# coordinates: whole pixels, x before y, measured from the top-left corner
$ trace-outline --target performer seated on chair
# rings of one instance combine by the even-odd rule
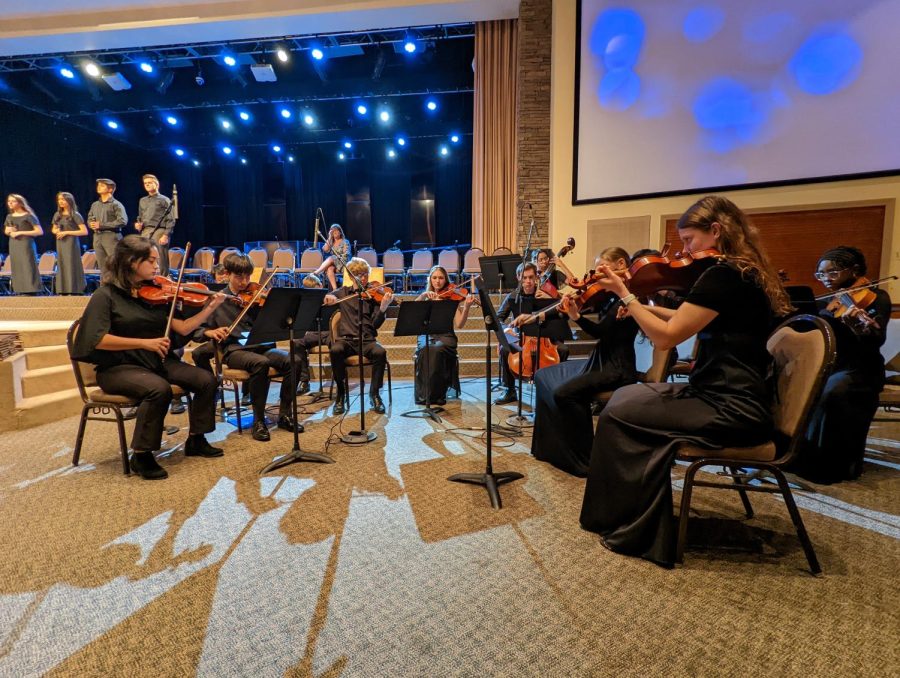
[[[386,362],[386,351],[376,340],[378,328],[384,323],[386,310],[393,297],[392,293],[387,290],[380,304],[371,299],[364,299],[362,303],[362,319],[359,315],[359,301],[355,299],[340,303],[340,320],[336,336],[331,338],[330,357],[334,381],[337,386],[337,394],[333,412],[337,414],[344,414],[346,393],[344,389],[347,373],[345,358],[358,354],[358,339],[361,332],[363,340],[363,356],[373,363],[369,394],[371,407],[376,413],[385,413],[385,408],[379,393],[383,380]],[[347,265],[347,269],[360,280],[363,285],[367,285],[370,268],[368,262],[359,258],[351,258]],[[356,294],[353,288],[344,287],[331,294],[325,296],[326,303],[337,303],[342,299]]]
[[[347,261],[352,254],[349,242],[345,238],[342,228],[336,223],[331,225],[327,239],[323,246],[323,252],[329,254],[315,271],[313,275],[320,276],[323,272],[327,275],[332,291],[337,289],[336,273],[343,273],[343,266],[339,260]]]
[[[204,434],[215,430],[215,410],[216,380],[211,373],[184,363],[174,354],[172,342],[165,334],[169,304],[150,305],[138,297],[138,287],[158,273],[158,251],[152,242],[137,235],[128,235],[117,243],[109,260],[103,281],[86,306],[74,347],[73,358],[97,364],[97,383],[106,393],[125,396],[139,402],[132,441],[131,469],[145,479],[167,478],[167,473],[156,461],[153,452],[160,449],[165,416],[172,397],[171,383],[193,393],[188,441],[185,446],[186,456],[218,457],[224,453],[206,442]],[[187,320],[181,319],[177,310],[171,326],[179,335],[188,336],[224,302],[224,295],[214,295],[202,310]]]
[[[416,404],[425,404],[426,385],[431,404],[446,405],[446,395],[453,381],[457,357],[457,336],[452,330],[450,334],[434,336],[427,343],[424,335],[417,337],[417,349],[415,355],[415,380],[414,395]],[[449,281],[446,269],[441,266],[434,266],[430,271],[426,288],[415,300],[419,301],[440,299],[440,293],[447,288]],[[476,294],[468,294],[459,306],[454,321],[455,329],[461,329],[467,321],[470,308],[476,299]],[[425,371],[425,361],[426,342],[428,346],[428,372]]]
[[[521,282],[520,302],[516,302],[516,295],[515,291],[509,293],[502,302],[497,312],[498,318],[501,322],[505,322],[508,317],[515,312],[516,318],[511,322],[512,327],[517,327],[527,316],[521,309],[528,308],[526,300],[536,299],[550,299],[549,295],[537,289],[538,278],[536,265],[532,262],[527,262],[517,268],[517,275]],[[509,352],[501,345],[500,352],[500,361],[502,382],[506,390],[501,396],[494,401],[497,406],[517,401],[516,378],[510,369],[508,363]],[[554,342],[562,362],[567,360],[569,352],[564,342]],[[560,316],[555,309],[546,314],[541,313],[540,322]]]
[[[219,307],[194,336],[198,341],[204,338],[219,342],[223,351],[223,363],[233,369],[244,370],[250,374],[247,384],[254,418],[252,437],[258,441],[270,441],[270,435],[265,419],[265,410],[270,384],[269,369],[273,368],[282,379],[277,427],[293,432],[295,425],[300,433],[304,430],[302,424],[294,422],[291,415],[292,396],[290,378],[290,360],[287,352],[270,343],[244,347],[239,342],[244,332],[248,333],[259,310],[258,304],[252,307],[229,335],[228,328],[241,312],[242,308],[239,304],[229,303]],[[242,253],[234,253],[227,256],[223,263],[229,277],[228,287],[223,291],[236,295],[247,290],[253,270],[253,263],[247,255]],[[214,355],[215,346],[209,344],[206,349],[194,349],[194,361],[198,363],[197,351],[200,350],[204,367],[210,366],[209,357]]]
[[[677,222],[678,233],[686,250],[694,252],[715,247],[726,258],[706,269],[690,290],[684,303],[676,310],[641,305],[609,267],[600,266],[604,282],[657,349],[670,349],[696,333],[701,347],[688,384],[656,383],[635,384],[618,388],[600,415],[594,439],[580,520],[583,528],[600,534],[606,547],[616,552],[642,557],[669,568],[674,564],[676,539],[672,511],[671,466],[680,443],[687,442],[705,447],[752,446],[771,439],[773,424],[766,378],[771,359],[766,346],[775,315],[785,315],[790,309],[788,296],[760,245],[758,233],[738,206],[720,196],[707,196],[691,206]]]
[[[307,331],[304,336],[294,341],[295,354],[300,367],[300,373],[297,395],[304,395],[310,391],[310,376],[309,349],[320,345],[328,346],[330,333],[324,322],[321,333],[315,330]],[[323,289],[323,284],[320,278],[313,274],[308,274],[303,280],[302,284],[305,289]]]
[[[572,360],[538,370],[535,375],[536,405],[531,451],[536,458],[550,463],[568,473],[581,477],[587,475],[594,430],[590,403],[597,392],[610,391],[637,381],[634,345],[638,327],[632,318],[616,318],[620,306],[618,297],[614,296],[598,307],[598,322],[589,319],[569,301],[564,301],[560,308],[587,333],[598,340],[588,360]],[[630,263],[629,256],[621,247],[609,247],[602,252],[594,266],[604,264],[617,273],[627,270]]]
[[[858,478],[862,471],[868,431],[877,409],[879,397],[885,381],[885,365],[879,348],[884,344],[891,311],[891,301],[887,292],[879,288],[869,288],[871,299],[865,309],[855,305],[845,313],[840,299],[834,298],[819,312],[835,330],[837,346],[837,362],[824,387],[820,400],[816,403],[798,465],[800,474],[814,482],[829,483]],[[859,283],[868,270],[863,252],[854,247],[841,246],[825,252],[820,258],[815,276],[830,292],[848,290]]]

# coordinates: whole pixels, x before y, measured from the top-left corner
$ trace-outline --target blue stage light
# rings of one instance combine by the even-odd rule
[[[233,151],[232,147],[227,146],[223,146],[222,148],[222,152],[226,155],[231,155]]]
[[[440,155],[442,156],[446,156],[449,154],[449,150],[447,146],[443,145],[442,145],[439,150]]]
[[[282,149],[280,145],[275,144],[272,147],[273,152],[278,153],[280,153]]]
[[[458,134],[454,134],[450,136],[450,138],[451,142],[455,144],[460,142],[460,138]]]
[[[397,140],[397,144],[402,147],[406,145],[406,139],[403,137],[398,137]]]
[[[231,129],[232,125],[230,121],[226,120],[221,120],[221,125],[223,129],[227,130]]]
[[[175,116],[170,115],[165,118],[165,119],[168,124],[172,126],[176,126],[178,124],[178,120]]]
[[[226,55],[223,59],[223,61],[226,65],[230,67],[234,67],[237,63],[235,58],[234,57],[230,55]]]
[[[146,73],[150,74],[154,72],[154,66],[148,62],[141,62],[139,65],[140,70]]]
[[[113,120],[108,120],[107,122],[106,120],[106,124],[110,129],[117,130],[119,127],[119,123]]]
[[[280,115],[285,119],[289,119],[292,115],[291,111],[289,109],[283,108],[282,108],[280,112]]]
[[[248,161],[247,160],[246,158],[241,158],[241,164],[246,165]]]
[[[324,52],[319,48],[313,48],[311,51],[311,57],[317,60],[322,60],[324,57]]]
[[[379,114],[379,119],[383,122],[387,123],[390,119],[390,112],[386,110],[382,110]]]
[[[404,44],[404,48],[405,52],[411,54],[415,52],[417,48],[415,42],[411,40],[407,40]]]
[[[351,149],[353,145],[352,142],[349,141],[345,141],[343,144],[344,148],[349,149]]]
[[[70,68],[66,67],[61,67],[59,70],[60,75],[68,79],[74,79],[74,72]]]
[[[387,156],[392,159],[396,157],[396,152],[393,148],[389,148],[387,152]]]
[[[199,160],[194,159],[192,162],[195,167],[199,167],[200,165],[200,164]]]
[[[315,121],[314,117],[310,114],[306,113],[303,118],[303,122],[308,126],[312,126],[313,125]]]
[[[428,101],[427,99],[426,106],[427,110],[433,112],[437,110],[438,106],[437,102],[433,99],[429,99]]]
[[[186,154],[184,150],[180,148],[176,148],[174,152],[178,157],[182,157]]]
[[[289,155],[288,158],[288,162],[293,163],[295,162],[295,158],[293,155]]]
[[[339,152],[338,154],[338,158],[339,160],[343,160],[347,157],[346,156],[344,152]]]
[[[240,111],[238,115],[239,115],[239,117],[242,121],[246,122],[250,120],[250,114],[245,111]]]
[[[368,111],[367,107],[363,104],[359,104],[356,109],[358,114],[361,115],[366,115]]]

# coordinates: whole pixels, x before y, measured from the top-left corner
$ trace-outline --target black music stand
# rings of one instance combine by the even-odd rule
[[[322,326],[330,327],[331,318],[334,312],[339,309],[337,305],[321,305],[318,310],[314,320],[316,329],[320,341],[319,346],[328,346],[329,342],[322,342]],[[319,381],[319,388],[318,392],[309,394],[310,400],[305,404],[310,405],[329,398],[324,392],[323,377],[322,350],[317,351],[318,359]],[[314,288],[304,288],[307,289],[316,289]]]
[[[501,344],[508,344],[500,325],[484,279],[480,278],[476,281],[486,327],[485,361],[486,413],[485,433],[486,439],[486,467],[484,473],[463,473],[450,476],[448,481],[481,485],[486,488],[493,508],[498,509],[503,508],[498,487],[503,484],[517,480],[525,477],[520,473],[511,471],[495,473],[492,466],[492,453],[491,374],[491,365],[493,358],[491,350],[491,332],[496,333]]]
[[[262,474],[294,462],[306,461],[324,463],[334,463],[334,460],[326,455],[300,450],[297,415],[295,335],[295,328],[299,327],[304,332],[311,328],[319,308],[323,305],[325,290],[297,288],[273,288],[268,294],[266,300],[253,324],[246,345],[253,345],[288,340],[290,349],[290,370],[292,409],[294,427],[292,451],[268,464],[259,472]]]
[[[459,303],[452,300],[425,300],[421,301],[401,303],[395,327],[394,336],[414,336],[425,335],[426,341],[424,360],[426,376],[425,385],[425,408],[404,412],[401,416],[414,417],[428,417],[438,423],[442,422],[437,413],[443,411],[443,407],[432,407],[430,399],[430,364],[429,354],[431,335],[452,334],[454,327],[454,319]]]
[[[479,258],[481,277],[491,290],[498,290],[502,298],[504,290],[512,289],[516,285],[517,279],[516,271],[522,260],[517,255],[498,255],[496,256],[484,256]]]

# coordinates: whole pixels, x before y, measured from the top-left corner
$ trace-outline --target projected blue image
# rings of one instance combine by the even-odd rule
[[[592,52],[601,62],[605,71],[597,90],[597,95],[601,105],[612,110],[624,110],[632,106],[640,94],[640,78],[634,70],[638,62],[645,37],[645,27],[643,21],[637,12],[629,9],[609,9],[598,17],[591,32],[590,46]]]
[[[719,32],[725,22],[725,13],[723,9],[717,6],[701,6],[690,11],[684,19],[682,30],[686,39],[691,42],[698,43],[706,42]]]
[[[847,87],[859,76],[863,53],[861,46],[844,30],[838,27],[832,27],[825,30],[818,31],[803,43],[790,61],[789,68],[799,87],[810,94],[827,95]]]
[[[724,77],[714,79],[702,88],[694,103],[693,110],[695,120],[699,126],[710,133],[707,141],[711,149],[720,153],[728,152],[742,144],[750,143],[756,138],[767,121],[767,114],[760,95],[755,95],[748,85],[733,79]]]

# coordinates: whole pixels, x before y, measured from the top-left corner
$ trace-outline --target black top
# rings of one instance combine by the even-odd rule
[[[82,216],[77,211],[73,214],[64,214],[58,211],[53,216],[51,225],[57,226],[59,231],[78,231],[85,222]]]
[[[359,301],[355,299],[339,304],[340,316],[337,339],[354,339],[358,337],[360,328],[359,315]],[[362,321],[363,337],[364,342],[374,341],[377,336],[377,330],[384,322],[386,318],[385,313],[381,311],[380,304],[370,299],[364,299],[362,303],[363,317]],[[344,287],[333,293],[339,300],[356,293],[352,288]]]
[[[172,211],[169,207],[171,202],[169,198],[158,193],[154,196],[146,195],[139,200],[138,215],[138,220],[144,224],[140,234],[145,237],[152,237],[156,235],[171,235],[175,223]]]
[[[7,214],[4,224],[4,227],[11,227],[16,231],[30,231],[36,226],[40,224],[37,218],[31,214],[17,215]]]
[[[202,334],[207,330],[230,326],[244,308],[239,304],[227,301],[216,308],[207,319],[194,333],[194,341],[203,342],[209,339]],[[248,310],[248,311],[222,344],[225,355],[234,350],[252,348],[239,343],[242,338],[246,338],[252,327],[253,323],[259,312],[260,306],[256,304]],[[272,343],[251,347],[256,348],[260,346],[272,346]],[[230,291],[226,286],[225,293],[230,295]]]
[[[891,300],[887,292],[881,289],[875,288],[876,300],[865,309],[866,314],[877,322],[879,327],[865,326],[852,320],[847,323],[839,318],[835,318],[832,313],[823,309],[819,312],[835,330],[837,349],[837,360],[836,369],[859,371],[875,390],[880,391],[884,384],[885,376],[884,359],[879,348],[885,343],[887,329],[891,314]]]
[[[587,333],[598,340],[589,360],[587,370],[603,370],[612,377],[617,375],[624,381],[637,381],[637,375],[634,343],[639,327],[632,317],[617,319],[618,297],[614,297],[606,302],[598,311],[598,322],[594,322],[583,315],[577,320],[577,324]]]
[[[73,358],[96,364],[98,372],[114,366],[127,364],[139,366],[163,375],[162,359],[156,352],[139,349],[112,351],[97,349],[97,345],[105,334],[133,338],[158,338],[164,335],[168,317],[169,304],[150,305],[111,284],[102,284],[92,296],[85,309],[74,347]],[[175,318],[181,318],[180,312],[176,311]]]
[[[105,202],[98,200],[92,204],[88,214],[88,221],[95,219],[99,224],[99,232],[106,231],[119,231],[127,224],[127,214],[123,205],[118,201],[111,197],[109,200]]]
[[[536,310],[534,302],[537,293],[527,294],[523,292],[519,294],[518,304],[515,292],[510,292],[503,300],[497,312],[498,319],[503,323],[512,314],[514,319],[518,315],[524,313],[531,313]],[[554,319],[561,316],[558,308],[545,312],[545,321]],[[553,299],[540,298],[539,301],[550,302],[554,302]]]
[[[548,282],[552,284],[559,290],[565,283],[566,277],[564,273],[558,269],[554,269],[550,274],[548,278]],[[540,281],[543,277],[543,274],[539,274],[538,286],[540,287]]]
[[[732,264],[721,262],[712,266],[702,274],[686,297],[686,302],[716,311],[718,315],[696,335],[699,343],[695,365],[690,374],[689,381],[693,391],[699,396],[711,396],[716,405],[738,407],[746,414],[767,417],[769,410],[769,394],[765,383],[771,358],[766,348],[766,343],[773,325],[773,313],[767,296],[761,287],[748,275],[743,274]]]

